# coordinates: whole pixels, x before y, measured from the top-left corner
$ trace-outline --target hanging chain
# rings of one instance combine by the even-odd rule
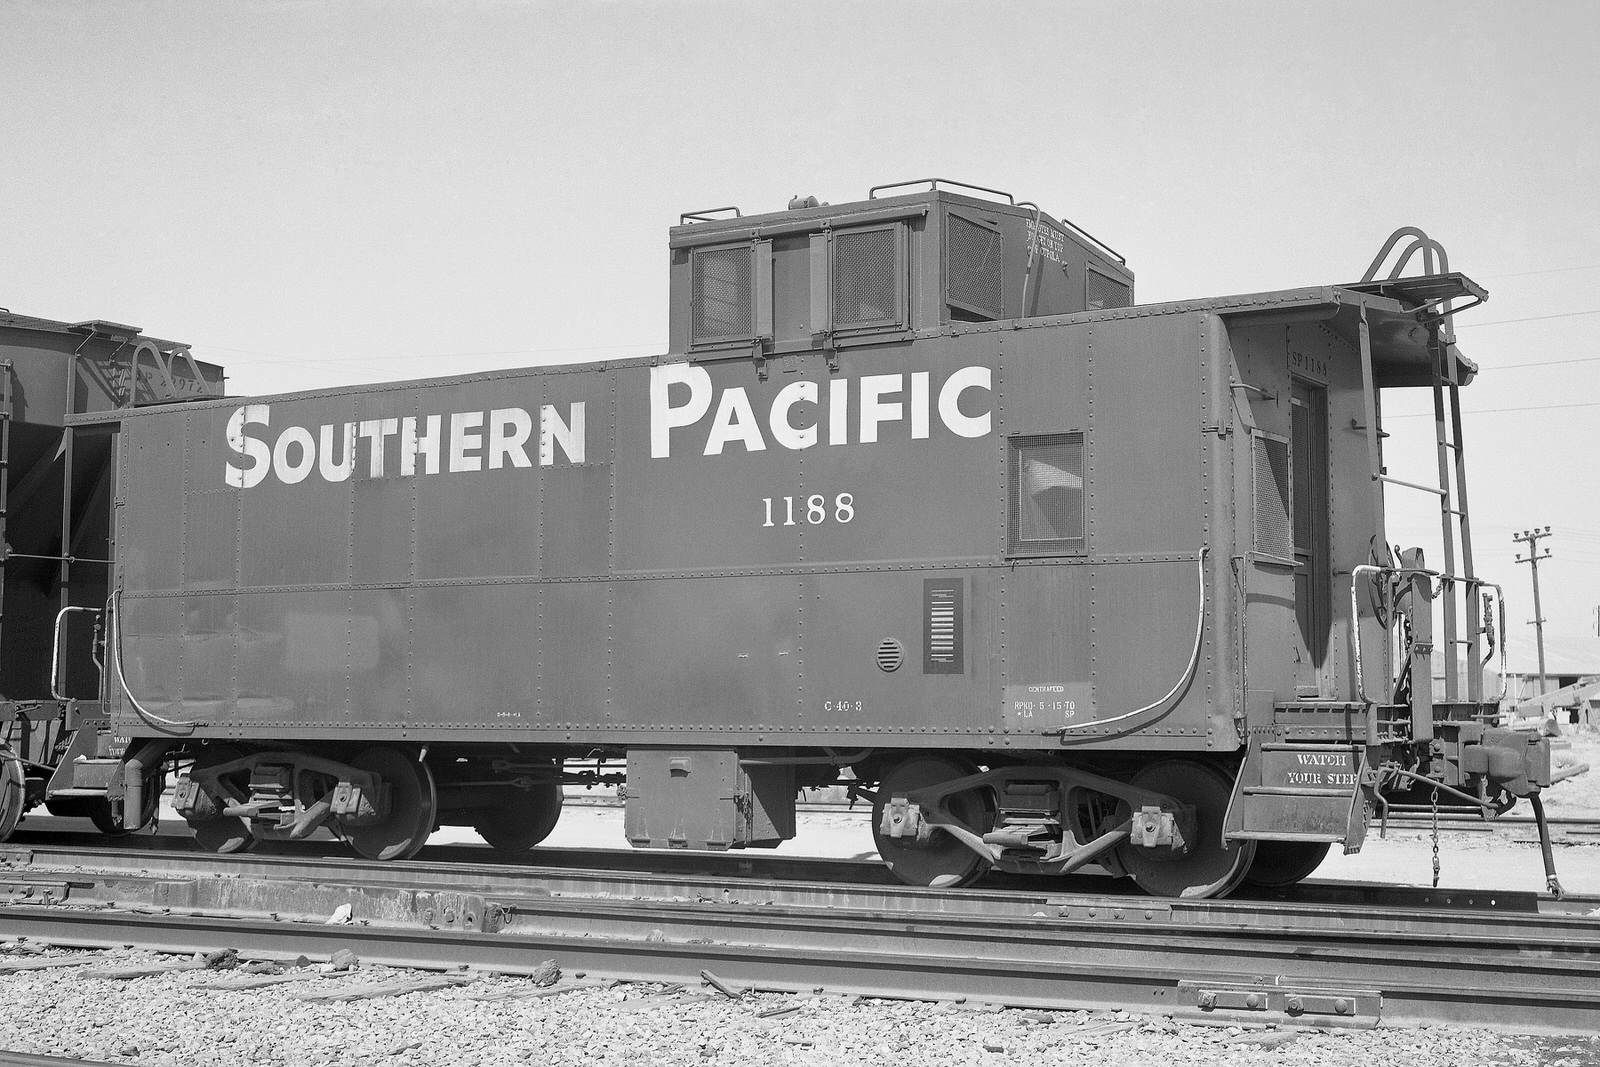
[[[1431,792],[1432,840],[1432,859],[1433,887],[1437,888],[1439,884],[1440,874],[1439,843],[1439,791],[1436,784]]]

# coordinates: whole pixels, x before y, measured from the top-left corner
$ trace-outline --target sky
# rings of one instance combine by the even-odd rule
[[[1550,526],[1539,578],[1550,633],[1593,634],[1600,600],[1600,482],[1593,463],[1600,396],[1600,64],[1600,4],[1577,2],[894,3],[290,2],[0,0],[0,305],[30,316],[130,322],[228,368],[231,393],[262,393],[665,352],[667,327],[667,230],[684,211],[737,204],[747,213],[781,209],[796,193],[844,203],[885,182],[942,176],[1009,191],[1097,235],[1129,259],[1141,303],[1355,281],[1396,227],[1419,226],[1447,249],[1451,265],[1489,288],[1489,303],[1457,318],[1460,347],[1483,371],[1462,397],[1478,572],[1507,586],[1513,628],[1533,619],[1528,565],[1516,563],[1516,532]],[[1434,480],[1428,418],[1391,418],[1390,473]],[[1437,507],[1391,494],[1391,540],[1437,546]],[[1388,414],[1428,410],[1409,399]]]

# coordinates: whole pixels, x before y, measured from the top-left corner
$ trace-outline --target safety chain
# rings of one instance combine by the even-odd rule
[[[1439,790],[1436,784],[1431,793],[1432,839],[1432,859],[1433,887],[1438,889],[1440,876],[1439,839]]]

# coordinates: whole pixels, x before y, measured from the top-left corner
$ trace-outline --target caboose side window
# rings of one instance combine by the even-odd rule
[[[1000,318],[1004,315],[1002,272],[1004,264],[1001,230],[951,212],[947,216],[948,233],[945,254],[946,296],[953,320],[986,321]]]
[[[831,292],[832,305],[831,328],[836,333],[905,328],[907,316],[906,257],[906,232],[903,223],[835,230],[832,235]]]
[[[692,300],[692,343],[750,339],[754,334],[754,294],[753,247],[746,243],[740,245],[694,249],[691,254]]]
[[[1082,432],[1012,437],[1009,443],[1009,555],[1055,555],[1080,554],[1086,550],[1084,531],[1084,451]]]
[[[1130,287],[1125,283],[1086,264],[1085,269],[1085,308],[1089,310],[1102,310],[1128,307],[1132,304]]]
[[[1258,430],[1252,439],[1253,551],[1257,559],[1293,566],[1295,545],[1293,520],[1294,508],[1290,441]]]

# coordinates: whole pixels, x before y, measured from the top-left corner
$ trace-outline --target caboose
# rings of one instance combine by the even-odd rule
[[[530,849],[557,823],[565,784],[616,781],[625,787],[627,840],[639,848],[769,847],[794,835],[797,789],[840,782],[873,804],[873,832],[885,863],[911,885],[960,886],[991,868],[1052,876],[1094,863],[1154,894],[1203,896],[1304,878],[1334,844],[1356,850],[1374,813],[1396,795],[1472,805],[1492,815],[1551,781],[1546,741],[1499,727],[1479,669],[1496,646],[1497,588],[1473,575],[1457,395],[1476,370],[1454,346],[1450,316],[1485,297],[1423,234],[1402,230],[1362,282],[1139,306],[1124,258],[1090,235],[1008,195],[941,180],[881,187],[843,206],[796,198],[785,211],[749,216],[728,208],[687,214],[669,233],[670,345],[660,356],[115,412],[82,420],[116,427],[119,502],[103,664],[113,743],[77,763],[86,788],[105,782],[109,803],[134,813],[175,769],[174,804],[206,847],[226,852],[327,828],[371,859],[412,856],[439,824],[472,825],[495,848]],[[1438,415],[1438,482],[1393,478],[1384,465],[1383,396],[1393,389],[1432,389]],[[1395,483],[1439,497],[1445,559],[1388,544],[1383,489]],[[1435,693],[1429,654],[1438,647],[1455,667]]]

